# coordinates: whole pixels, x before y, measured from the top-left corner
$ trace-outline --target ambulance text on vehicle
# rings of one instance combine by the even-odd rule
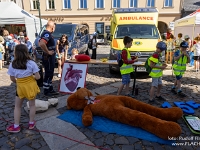
[[[111,47],[110,56],[109,56],[111,60],[116,60],[116,55],[118,51],[118,50],[122,50],[124,47],[123,40],[124,36],[129,36],[134,39],[133,40],[133,44],[131,48],[129,49],[131,56],[135,55],[136,52],[140,52],[141,56],[139,57],[139,61],[141,61],[145,62],[149,55],[153,54],[154,51],[155,53],[157,42],[161,40],[161,38],[159,32],[157,28],[158,22],[158,10],[155,8],[119,8],[121,9],[117,9],[113,10],[111,22],[111,39],[110,37],[111,43]],[[119,67],[116,65],[110,65],[110,72],[113,73],[119,70]],[[138,71],[144,72],[146,71],[144,67],[138,67]]]

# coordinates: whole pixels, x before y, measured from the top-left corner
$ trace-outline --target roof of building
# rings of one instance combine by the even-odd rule
[[[200,9],[200,1],[198,0],[184,0],[184,2],[183,7],[185,11],[194,11],[198,9]]]

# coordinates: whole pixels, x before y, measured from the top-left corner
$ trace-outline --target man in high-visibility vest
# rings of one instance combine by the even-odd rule
[[[167,66],[166,64],[162,64],[162,62],[160,60],[161,53],[167,49],[167,47],[165,43],[166,42],[161,41],[157,43],[156,48],[156,52],[148,59],[148,63],[149,65],[152,69],[149,75],[150,76],[152,77],[152,83],[150,91],[150,96],[149,103],[156,101],[154,100],[156,99],[160,100],[164,100],[166,99],[162,97],[160,91],[161,91],[162,83],[162,79],[163,71]],[[157,91],[155,99],[154,97],[155,89],[157,88]]]
[[[179,96],[183,97],[187,96],[183,93],[182,94],[181,85],[181,81],[182,77],[186,70],[186,64],[190,62],[190,57],[187,51],[188,45],[189,44],[185,41],[183,41],[180,45],[180,50],[177,50],[174,54],[174,60],[173,69],[174,73],[176,76],[176,78],[173,87],[172,85],[172,89],[171,91],[175,93],[176,93],[176,92],[175,88],[177,87],[178,88],[177,93]]]

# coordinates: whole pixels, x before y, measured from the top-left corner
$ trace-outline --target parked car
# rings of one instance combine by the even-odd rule
[[[89,37],[88,30],[89,32],[88,26],[84,25],[72,24],[56,24],[56,28],[54,32],[52,34],[55,40],[55,42],[64,34],[66,34],[68,38],[69,44],[68,52],[68,56],[72,55],[71,54],[72,49],[74,48],[78,49],[79,53],[82,54],[88,54],[88,47]],[[42,32],[46,29],[46,25],[45,25],[37,36],[34,42],[34,48],[39,52],[37,53],[42,54],[43,52],[39,45],[40,35],[41,37]]]
[[[101,45],[105,43],[105,41],[104,34],[97,34],[97,44]]]

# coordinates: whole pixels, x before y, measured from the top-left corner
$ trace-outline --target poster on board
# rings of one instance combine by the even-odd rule
[[[82,64],[68,63],[64,63],[62,71],[62,75],[60,83],[60,87],[59,91],[65,93],[72,93],[76,92],[78,86],[79,87],[85,87],[86,76],[87,70],[87,64]]]

